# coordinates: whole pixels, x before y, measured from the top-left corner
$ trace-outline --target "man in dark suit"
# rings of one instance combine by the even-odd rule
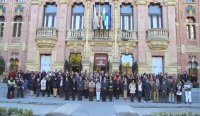
[[[79,81],[78,79],[77,84],[78,96],[78,100],[81,101],[82,101],[82,93],[84,86],[84,80],[83,82],[82,77],[79,77]]]
[[[105,101],[106,103],[106,95],[108,84],[107,80],[106,82],[106,77],[103,78],[105,79],[101,82],[102,94],[102,101],[104,102]]]

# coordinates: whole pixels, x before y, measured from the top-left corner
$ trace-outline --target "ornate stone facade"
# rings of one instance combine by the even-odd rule
[[[176,0],[114,0],[110,2],[107,0],[95,1],[87,0],[33,0],[21,3],[17,3],[13,0],[10,2],[5,3],[0,2],[1,7],[6,9],[4,13],[2,9],[0,14],[6,18],[4,25],[3,37],[0,37],[0,51],[6,63],[6,69],[10,70],[10,61],[13,57],[10,53],[14,51],[20,54],[14,57],[19,60],[18,70],[25,70],[27,69],[35,71],[40,70],[40,56],[43,54],[49,54],[52,56],[51,67],[52,70],[57,69],[63,69],[65,60],[69,60],[70,53],[80,53],[82,57],[82,69],[92,72],[94,68],[94,57],[95,53],[106,54],[108,55],[108,59],[110,63],[109,70],[112,71],[119,71],[119,67],[121,62],[120,60],[122,54],[133,54],[134,60],[138,62],[138,73],[152,73],[152,57],[157,56],[163,57],[164,71],[170,74],[176,74],[185,71],[189,72],[188,64],[191,60],[188,56],[195,53],[196,58],[192,60],[198,64],[197,70],[199,70],[200,53],[199,22],[198,12],[200,0],[189,3]],[[93,30],[93,5],[100,2],[101,3],[109,3],[111,10],[112,18],[111,16],[112,25],[110,30]],[[135,27],[131,30],[120,30],[120,6],[123,4],[131,4],[133,7],[133,18],[132,22]],[[155,29],[149,29],[148,6],[151,4],[159,4],[162,9],[162,28]],[[48,3],[57,5],[56,22],[56,28],[43,28],[44,12],[44,6]],[[71,17],[72,13],[72,9],[74,4],[82,4],[84,7],[84,24],[83,29],[71,29],[72,19]],[[186,21],[187,17],[195,17],[195,22],[190,26],[195,25],[195,39],[191,40],[187,38],[187,30],[186,32],[187,25]],[[17,38],[12,37],[13,33],[14,17],[19,15],[22,16],[21,36]],[[98,52],[94,52],[94,46],[106,47],[109,50],[101,50]],[[18,5],[22,6],[24,12],[14,12]],[[200,71],[197,71],[199,76]]]

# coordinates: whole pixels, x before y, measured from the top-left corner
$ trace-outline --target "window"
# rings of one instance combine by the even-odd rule
[[[11,58],[10,61],[11,65],[10,66],[10,70],[14,70],[16,73],[18,70],[18,66],[19,60],[16,58]]]
[[[43,24],[44,22],[44,27],[56,27],[56,18],[57,6],[54,4],[48,4],[45,6],[44,17],[44,21]]]
[[[184,0],[187,2],[194,2],[194,0]]]
[[[0,2],[6,2],[6,0],[0,0]]]
[[[121,5],[120,10],[120,29],[123,30],[133,30],[133,7],[132,6],[127,4],[128,5],[123,5],[125,4]]]
[[[0,37],[3,37],[4,25],[4,20],[5,20],[3,16],[0,16]]]
[[[162,28],[162,9],[160,5],[154,4],[152,5],[150,5],[148,9],[149,13],[149,29],[154,28]]]
[[[16,2],[24,2],[24,0],[16,0]]]
[[[21,36],[21,32],[22,20],[22,16],[17,16],[14,18],[14,22],[13,33],[13,37],[20,37]]]
[[[71,29],[83,29],[84,23],[84,7],[81,3],[80,5],[74,5],[72,8],[72,12],[71,23],[72,21],[71,25]]]
[[[106,29],[111,29],[111,8],[109,4],[107,3],[102,4],[98,3],[96,3],[95,6],[96,10],[95,8],[94,12],[93,25],[93,29],[104,29],[108,30]],[[96,25],[96,26],[94,25],[95,23]]]
[[[188,17],[186,20],[186,25],[187,23],[186,27],[187,35],[187,39],[195,39],[195,32],[196,34],[195,29],[195,21],[194,17]]]

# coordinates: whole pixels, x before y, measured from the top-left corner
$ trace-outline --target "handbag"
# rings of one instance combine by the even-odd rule
[[[178,92],[177,90],[177,95],[182,95],[182,92]]]

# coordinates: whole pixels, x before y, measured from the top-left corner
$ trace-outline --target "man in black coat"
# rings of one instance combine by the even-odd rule
[[[50,97],[50,94],[52,90],[52,81],[50,76],[49,76],[46,82],[46,88],[48,96],[46,97]]]
[[[150,95],[151,85],[148,80],[147,78],[146,83],[144,86],[145,98],[144,102],[148,102],[150,98]]]
[[[66,77],[65,82],[64,80],[63,86],[65,93],[65,100],[69,100],[69,96],[71,85],[70,80],[69,82],[68,77]]]
[[[79,77],[78,81],[77,79],[77,84],[78,96],[78,100],[81,101],[82,101],[82,93],[84,86],[84,80],[83,82],[82,77]]]
[[[106,81],[106,77],[103,78],[105,79],[101,82],[102,94],[102,101],[105,102],[106,102],[106,95],[108,84],[107,79]]]

